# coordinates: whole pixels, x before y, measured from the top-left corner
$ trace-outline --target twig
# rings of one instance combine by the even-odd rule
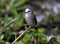
[[[13,44],[20,38],[32,27],[30,25],[24,32],[15,39],[12,43]]]
[[[34,44],[37,44],[37,41],[35,35],[34,38]]]

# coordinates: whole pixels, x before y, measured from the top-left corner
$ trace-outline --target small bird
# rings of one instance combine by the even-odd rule
[[[28,25],[34,27],[37,23],[35,15],[33,13],[32,8],[26,8],[25,10],[25,14],[24,18],[25,16],[25,21],[26,21]]]

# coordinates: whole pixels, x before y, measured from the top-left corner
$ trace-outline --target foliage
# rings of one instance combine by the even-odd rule
[[[11,44],[11,42],[13,42],[19,34],[19,32],[25,30],[25,28],[28,28],[28,26],[25,21],[23,15],[24,17],[23,11],[24,13],[25,8],[30,7],[34,8],[35,10],[32,12],[35,14],[39,12],[42,13],[44,13],[45,17],[44,22],[42,25],[42,21],[36,29],[33,27],[22,37],[17,41],[16,40],[15,44],[33,44],[33,40],[34,36],[37,37],[38,44],[41,44],[39,43],[44,44],[52,44],[54,42],[54,44],[60,44],[60,36],[56,33],[60,31],[59,29],[60,23],[59,24],[60,20],[59,17],[60,17],[59,13],[60,15],[59,11],[60,12],[59,10],[57,14],[55,13],[53,12],[55,11],[51,11],[53,10],[46,8],[48,7],[42,8],[42,5],[39,5],[44,2],[41,0],[0,0],[0,44]],[[59,36],[55,36],[57,37],[53,39],[56,39],[55,43],[53,40],[50,41],[53,41],[52,43],[50,42],[47,43],[47,39],[45,38],[49,35],[45,34],[45,33],[47,29],[52,32],[48,33],[48,34],[52,35],[50,34],[54,35],[52,34],[56,34]],[[45,4],[48,4],[52,1],[47,1],[50,2]],[[48,15],[47,13],[48,11]],[[52,30],[49,30],[50,29]]]

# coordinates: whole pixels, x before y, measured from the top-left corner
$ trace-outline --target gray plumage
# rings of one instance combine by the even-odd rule
[[[31,9],[32,8],[27,8],[25,11],[25,19],[28,25],[31,26],[35,26],[37,24],[36,19]]]

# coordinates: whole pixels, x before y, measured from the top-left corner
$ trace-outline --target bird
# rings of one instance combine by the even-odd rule
[[[33,14],[33,10],[30,8],[26,8],[24,12],[25,12],[25,17],[24,15],[25,19],[25,20],[28,25],[33,27],[40,24],[41,23],[42,24],[43,23],[44,25],[44,22],[41,22],[45,19],[45,15],[43,13],[39,13],[35,15]],[[46,40],[47,38],[47,42],[49,42],[52,38],[56,37],[53,35],[48,36],[47,34]],[[49,33],[48,32],[48,34],[49,34]]]
[[[34,27],[37,23],[35,15],[34,16],[32,8],[26,8],[24,12],[25,16],[24,15],[26,23],[30,26]]]

